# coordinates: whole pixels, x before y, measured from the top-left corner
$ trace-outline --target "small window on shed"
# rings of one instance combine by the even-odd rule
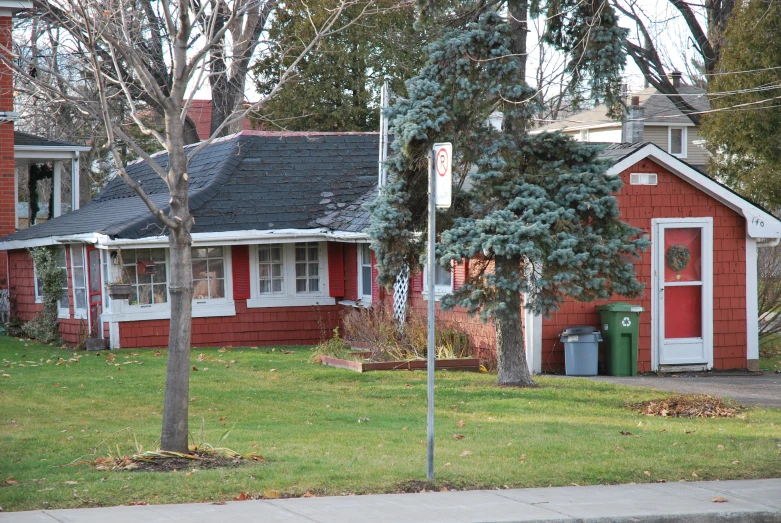
[[[656,186],[658,183],[658,175],[655,173],[630,173],[630,185],[651,185]]]

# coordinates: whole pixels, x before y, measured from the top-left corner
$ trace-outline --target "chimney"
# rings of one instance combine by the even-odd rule
[[[631,96],[631,104],[628,111],[628,118],[626,124],[626,140],[631,143],[644,143],[644,110],[640,105],[639,96]]]
[[[679,71],[674,71],[670,73],[669,72],[668,76],[674,88],[678,89],[681,85],[681,83],[682,73]]]

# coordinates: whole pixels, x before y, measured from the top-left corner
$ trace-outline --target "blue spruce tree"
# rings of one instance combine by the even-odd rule
[[[389,167],[390,181],[370,208],[372,245],[377,254],[381,283],[389,286],[404,266],[417,266],[425,249],[427,205],[427,165],[433,142],[452,141],[454,148],[454,206],[438,213],[437,261],[444,267],[471,259],[468,280],[456,291],[442,299],[443,308],[460,306],[496,326],[499,385],[534,386],[525,357],[521,312],[523,307],[545,314],[556,309],[566,296],[585,301],[609,297],[614,293],[634,297],[643,291],[626,259],[648,246],[635,230],[621,220],[615,193],[622,187],[619,178],[605,175],[606,166],[598,160],[599,149],[557,134],[528,135],[537,96],[525,83],[526,22],[529,11],[546,13],[553,20],[545,37],[572,56],[571,70],[609,103],[616,101],[618,80],[624,61],[620,46],[624,31],[617,27],[612,9],[602,0],[550,0],[548,5],[509,1],[504,16],[488,9],[428,47],[429,60],[417,77],[408,82],[409,97],[388,110],[395,137]],[[487,124],[489,115],[498,111],[504,115],[501,132]]]

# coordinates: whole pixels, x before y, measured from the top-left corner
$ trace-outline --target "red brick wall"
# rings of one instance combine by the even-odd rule
[[[15,192],[14,169],[14,122],[1,122],[0,127],[0,237],[15,231]],[[11,69],[5,62],[0,61],[0,111],[14,111],[13,76]],[[12,20],[10,16],[2,16],[0,20],[0,49],[12,49]],[[0,288],[7,288],[8,260],[6,252],[0,252]]]
[[[8,253],[10,272],[9,286],[12,300],[12,315],[18,317],[24,321],[31,321],[44,306],[40,303],[35,303],[35,292],[34,269],[32,258],[26,250],[15,250]],[[71,262],[69,248],[66,246],[66,255],[68,271],[69,319],[59,318],[60,334],[68,344],[76,344],[83,340],[88,328],[86,320],[73,319],[73,310],[74,300],[72,288],[72,273],[70,263]]]
[[[743,217],[650,160],[644,160],[620,174],[625,185],[618,196],[623,220],[651,234],[651,219],[661,218],[713,217],[713,251],[714,367],[718,369],[747,368],[745,235],[746,227]],[[595,307],[601,303],[581,303],[566,301],[558,312],[552,313],[550,319],[543,319],[542,369],[563,369],[563,345],[557,341],[558,334],[569,325],[590,325],[599,327],[601,321]],[[629,300],[619,297],[614,299],[641,305],[645,310],[640,316],[638,372],[651,371],[651,247],[636,264],[637,278],[647,286],[643,297]],[[658,186],[629,185],[629,172],[658,173]]]
[[[302,344],[307,345],[318,343],[324,337],[329,338],[334,327],[340,325],[342,306],[257,308],[246,308],[246,302],[236,302],[236,315],[231,317],[194,318],[192,325],[192,346],[222,346],[226,345],[241,346]],[[148,347],[167,347],[170,319],[127,322],[119,322],[121,348]]]

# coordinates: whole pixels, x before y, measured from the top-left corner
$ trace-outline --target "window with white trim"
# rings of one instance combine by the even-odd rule
[[[687,127],[669,127],[668,137],[669,143],[668,152],[674,156],[686,158],[687,156]]]
[[[296,294],[304,294],[319,293],[320,289],[319,254],[319,245],[317,242],[295,243],[295,278],[296,282],[295,289]]]
[[[199,302],[206,300],[225,299],[226,295],[225,272],[225,259],[223,247],[192,248],[193,295],[193,299]]]
[[[251,248],[251,274],[252,284],[251,297],[248,301],[248,307],[298,306],[335,303],[334,299],[328,295],[327,270],[327,257],[325,253],[325,242],[299,242],[295,243],[260,244]]]
[[[118,268],[131,285],[131,295],[128,301],[129,305],[146,307],[161,304],[167,304],[168,298],[166,261],[166,249],[140,249],[122,250],[121,255],[122,267]],[[137,270],[137,264],[139,260],[150,260],[155,262],[155,274],[139,274]]]
[[[372,253],[369,244],[360,244],[358,247],[358,260],[359,294],[359,298],[361,301],[370,303],[372,300]]]
[[[283,251],[283,244],[258,245],[258,272],[259,292],[262,295],[275,294],[281,294],[284,292]]]
[[[452,270],[448,270],[437,263],[435,264],[434,287],[435,299],[438,300],[443,296],[452,292],[453,290],[453,275]],[[423,272],[423,294],[427,299],[428,289],[428,266],[426,265]]]
[[[83,245],[72,245],[70,250],[71,254],[71,265],[72,281],[74,301],[74,318],[79,319],[87,319],[87,294],[86,271]]]
[[[57,246],[55,253],[55,261],[57,266],[63,274],[63,285],[60,296],[58,300],[58,318],[70,318],[68,290],[67,267],[66,252],[64,246]],[[34,267],[35,299],[36,303],[43,303],[43,284],[42,280],[38,278],[37,272]]]

